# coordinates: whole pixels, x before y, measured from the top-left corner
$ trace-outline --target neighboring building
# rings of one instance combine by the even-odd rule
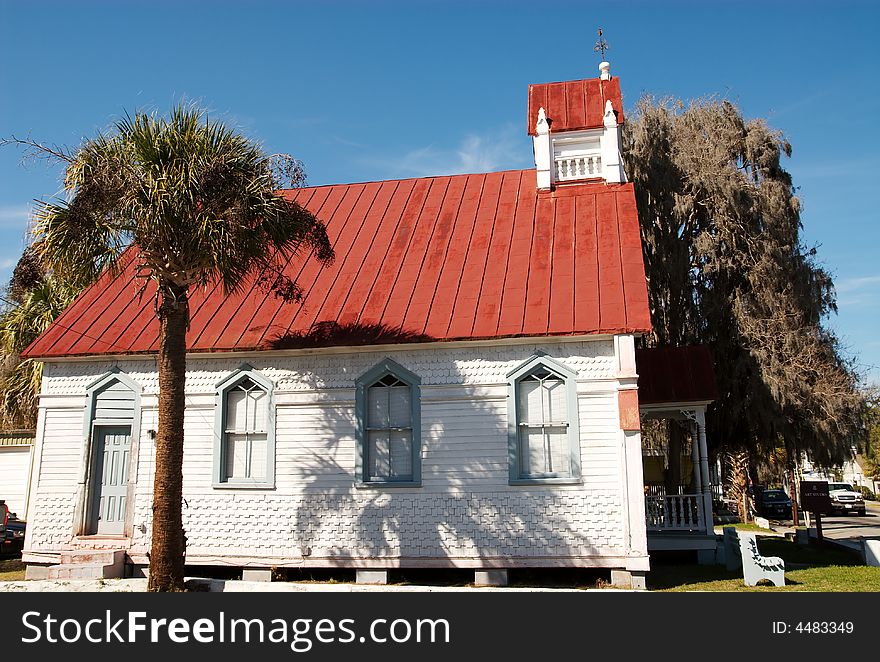
[[[29,490],[33,458],[34,430],[11,430],[9,431],[0,431],[0,500],[5,501],[11,513],[15,513],[20,519],[27,519],[29,496]]]
[[[814,465],[807,459],[803,459],[801,470],[804,480],[822,480],[846,482],[854,486],[861,486],[866,487],[876,494],[880,488],[880,481],[875,477],[866,475],[861,463],[862,457],[856,454],[854,449],[852,458],[841,465],[830,469],[823,469]]]
[[[649,566],[634,339],[651,329],[635,195],[624,174],[618,147],[622,108],[619,84],[605,64],[599,79],[529,86],[528,128],[534,143],[536,169],[314,187],[284,192],[326,223],[337,257],[325,267],[310,258],[287,267],[304,291],[302,303],[287,304],[255,286],[225,297],[218,288],[192,293],[185,423],[184,504],[188,565],[234,565],[266,574],[270,567],[349,567],[379,571],[397,567],[458,567],[479,570],[565,566],[611,568],[613,579],[637,583]],[[75,550],[122,549],[136,567],[148,564],[158,387],[155,355],[159,333],[150,290],[138,300],[139,284],[131,264],[115,276],[107,274],[82,295],[25,353],[45,361],[39,416],[33,506],[24,559],[32,568],[75,559]],[[711,523],[704,433],[694,431],[696,494],[671,494],[652,517],[652,529],[697,536],[704,549]],[[672,403],[668,413],[690,416],[700,432],[707,399]]]

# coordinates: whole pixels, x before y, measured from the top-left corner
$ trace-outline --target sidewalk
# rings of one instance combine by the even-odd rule
[[[637,590],[610,588],[592,589],[521,587],[461,586],[394,585],[374,585],[350,583],[325,583],[267,582],[189,578],[185,581],[187,590],[194,592],[332,592],[336,593],[417,592],[499,592],[517,593],[538,592],[546,593],[621,592],[646,592]],[[147,579],[106,579],[102,580],[33,580],[0,582],[0,592],[146,592]]]

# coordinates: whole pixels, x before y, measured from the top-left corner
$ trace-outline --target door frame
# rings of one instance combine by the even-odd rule
[[[92,424],[92,445],[90,475],[86,492],[87,503],[85,510],[85,518],[84,535],[116,536],[121,534],[98,534],[98,510],[97,505],[101,487],[101,475],[98,471],[98,467],[101,457],[97,443],[101,431],[111,428],[129,428],[129,470],[126,479],[126,507],[122,536],[128,530],[129,516],[129,501],[132,497],[132,492],[130,488],[131,478],[132,449],[134,436],[131,423],[123,420],[97,419]]]
[[[139,447],[141,431],[141,401],[142,387],[117,367],[114,367],[86,387],[86,401],[84,409],[83,432],[77,496],[72,529],[72,537],[79,537],[95,535],[89,532],[90,518],[92,507],[93,483],[96,478],[93,474],[96,463],[94,428],[102,426],[131,426],[131,442],[125,516],[122,537],[132,538],[135,493],[137,484]],[[134,408],[132,417],[116,419],[94,419],[97,392],[113,381],[120,381],[134,393]]]

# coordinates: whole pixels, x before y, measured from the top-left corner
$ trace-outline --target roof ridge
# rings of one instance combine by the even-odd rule
[[[494,174],[500,174],[516,172],[521,173],[532,171],[534,168],[512,168],[512,169],[478,172],[445,174],[441,173],[434,175],[385,179],[381,179],[347,182],[341,182],[330,184],[322,184],[307,186],[296,188],[289,188],[279,189],[279,192],[290,192],[328,187],[347,186],[376,183],[399,182],[425,180],[442,178],[483,176]]]

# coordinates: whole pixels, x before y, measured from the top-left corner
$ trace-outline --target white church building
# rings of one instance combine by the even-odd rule
[[[714,550],[703,413],[711,398],[683,393],[646,404],[648,415],[675,415],[693,426],[690,492],[649,495],[644,481],[636,339],[651,329],[635,195],[622,166],[618,140],[624,116],[619,83],[604,64],[598,78],[529,86],[527,127],[534,144],[535,169],[310,187],[283,192],[325,222],[337,258],[330,266],[305,256],[289,263],[286,273],[304,289],[301,303],[285,303],[255,285],[227,297],[219,286],[192,292],[186,388],[183,509],[187,565],[241,567],[247,577],[267,577],[270,568],[354,568],[361,578],[381,581],[395,568],[469,568],[479,581],[504,581],[508,569],[576,566],[611,569],[614,582],[644,585],[650,538],[668,550],[677,536],[691,549]],[[25,353],[45,362],[34,452],[25,558],[30,576],[74,576],[102,553],[137,574],[148,567],[158,390],[156,358],[158,330],[150,293],[138,300],[139,282],[132,267],[104,276],[80,296]]]

